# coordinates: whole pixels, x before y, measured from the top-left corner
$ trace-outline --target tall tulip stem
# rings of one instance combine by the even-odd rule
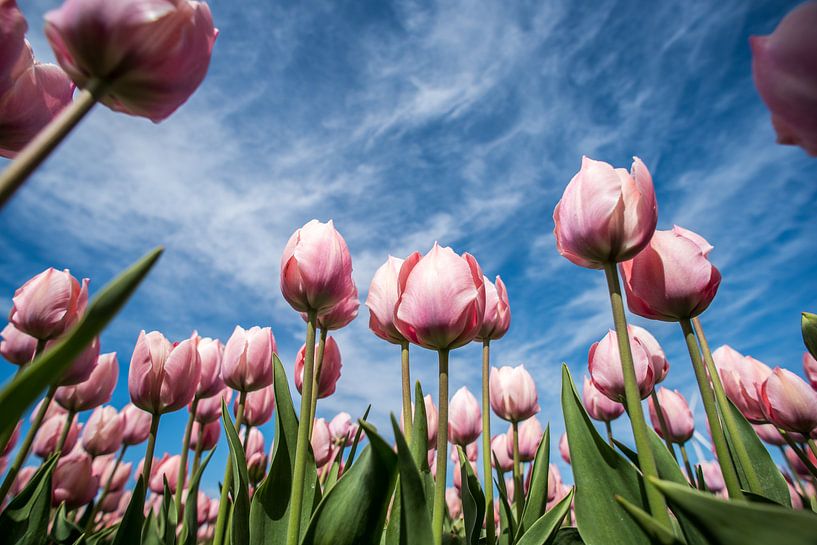
[[[660,402],[655,390],[653,390],[650,395],[655,408],[657,419],[658,417],[659,425],[666,447],[677,461],[677,457],[672,443],[669,438],[669,433],[667,424],[665,414],[660,404]]]
[[[730,454],[717,409],[715,396],[708,377],[690,321],[687,319],[680,322],[698,385],[716,452],[717,457],[730,498],[737,499],[744,499],[737,473]]]
[[[778,445],[779,450],[782,458],[786,463],[789,470],[791,474],[792,479],[795,485],[798,489],[798,493],[800,493],[805,496],[807,496],[806,492],[799,475],[793,465],[791,461],[786,455],[786,451],[782,445]]]
[[[621,362],[625,388],[625,406],[629,415],[634,438],[641,472],[646,477],[658,477],[655,459],[650,443],[634,366],[617,267],[615,263],[606,263],[605,270]],[[651,513],[657,520],[667,528],[672,528],[664,497],[658,489],[646,478],[645,485],[647,499]]]
[[[486,501],[485,517],[486,529],[486,545],[494,545],[495,539],[495,523],[493,515],[493,484],[491,460],[492,453],[491,446],[490,411],[490,340],[486,338],[483,342],[482,357],[482,445],[483,477]]]
[[[69,410],[65,416],[66,419],[61,432],[55,451],[61,452],[65,444],[76,414],[75,410]]]
[[[23,184],[30,175],[50,154],[91,109],[104,94],[107,84],[101,80],[90,80],[85,88],[78,93],[77,97],[30,142],[25,147],[0,175],[0,210],[5,204]]]
[[[219,508],[214,533],[214,545],[220,545],[224,543],[228,513],[230,484],[233,478],[232,462],[228,459],[222,484]],[[242,424],[246,402],[247,392],[241,391],[239,397],[237,410],[236,414],[235,429],[238,430]]]
[[[514,491],[514,502],[516,514],[516,519],[520,522],[523,512],[523,499],[524,493],[523,489],[520,453],[519,448],[519,442],[518,421],[512,421],[513,441],[513,469]]]
[[[309,435],[311,438],[312,429],[316,413],[317,403],[319,395],[320,385],[320,377],[322,370],[327,334],[326,328],[319,328],[319,334],[318,349],[315,358],[311,397],[309,425]]]
[[[448,383],[449,349],[444,349],[438,350],[439,368],[438,426],[435,488],[432,526],[434,545],[441,545],[442,539],[444,516],[446,511],[445,494],[447,474],[447,457],[448,403]]]
[[[161,414],[157,413],[152,415],[152,419],[143,466],[142,475],[145,485],[145,495],[149,487],[150,477],[154,454],[156,440]]]
[[[110,490],[111,485],[115,476],[116,472],[122,461],[128,445],[123,444],[116,459],[112,469],[103,487],[99,500],[95,503],[89,516],[84,531],[87,534],[94,526],[94,520]]]
[[[195,448],[193,464],[191,475],[195,475],[199,468],[201,461],[201,457],[203,449],[202,440],[200,439],[197,443]]]
[[[309,432],[311,426],[309,421],[311,410],[311,403],[313,382],[309,380],[304,380],[301,399],[299,423],[296,447],[296,452],[291,494],[290,499],[290,511],[287,529],[287,545],[298,545],[300,538],[300,527],[304,488],[304,481],[310,437]],[[315,344],[317,312],[313,310],[308,311],[303,377],[312,377],[315,355]]]
[[[177,488],[175,496],[175,504],[176,512],[180,513],[181,509],[182,493],[184,488],[187,475],[187,464],[190,440],[192,432],[192,428],[194,424],[199,400],[197,395],[193,400],[190,407],[188,420],[183,438],[181,456],[177,481]]]
[[[605,426],[609,445],[613,448],[615,448],[614,437],[613,438],[612,426],[610,421],[605,421]]]
[[[411,382],[410,375],[409,344],[405,340],[401,345],[401,376],[402,398],[402,410],[404,433],[407,441],[411,441],[412,437],[413,419],[411,408]]]
[[[679,448],[688,478],[693,487],[697,487],[694,470],[693,470],[689,460],[685,446],[683,443],[679,444]]]
[[[805,466],[811,475],[813,481],[817,482],[817,468],[811,461],[805,452],[792,438],[788,433],[781,429],[778,429],[781,435],[786,441],[791,449],[798,457]]]

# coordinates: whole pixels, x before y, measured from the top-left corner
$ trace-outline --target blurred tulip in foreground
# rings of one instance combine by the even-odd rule
[[[20,366],[27,364],[33,359],[37,344],[37,339],[18,330],[12,323],[8,323],[0,334],[0,355],[12,364]]]
[[[93,476],[91,456],[81,451],[76,451],[60,459],[57,464],[52,477],[52,506],[56,507],[64,502],[69,510],[85,505],[93,499],[97,492],[99,484],[97,479]]]
[[[150,413],[146,412],[132,404],[128,403],[120,412],[123,422],[123,443],[127,445],[136,445],[145,441],[149,434],[151,423],[151,417]]]
[[[110,401],[112,394],[117,382],[119,370],[119,364],[115,353],[99,354],[99,356],[88,378],[84,381],[72,386],[63,386],[57,389],[55,395],[55,401],[66,409],[78,412],[93,409]]]
[[[81,282],[71,275],[69,270],[60,271],[53,268],[49,268],[29,280],[21,287],[16,290],[12,300],[13,304],[8,320],[19,330],[39,340],[48,340],[57,337],[63,333],[81,317],[87,305],[88,297],[88,278]]]
[[[93,456],[115,453],[121,447],[124,430],[124,423],[115,408],[111,406],[105,406],[94,409],[83,430],[82,441],[83,448]]]

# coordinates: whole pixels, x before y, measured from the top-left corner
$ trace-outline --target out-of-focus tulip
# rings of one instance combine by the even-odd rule
[[[14,448],[19,438],[22,422],[23,421],[18,421],[18,422],[9,438],[5,446],[0,451],[0,457],[4,457],[8,455]]]
[[[179,470],[182,458],[178,455],[170,456],[166,454],[163,458],[152,465],[151,474],[149,482],[150,489],[156,494],[162,494],[164,490],[164,479],[167,478],[168,487],[171,493],[176,493]]]
[[[358,430],[358,424],[353,421],[348,412],[340,412],[329,422],[329,428],[334,444],[344,444],[349,445],[353,442]]]
[[[195,420],[199,422],[206,423],[219,420],[221,418],[222,402],[229,407],[233,395],[233,391],[230,387],[225,386],[220,393],[215,396],[200,400],[198,404]]]
[[[124,495],[130,495],[130,491],[118,489],[119,490],[109,490],[108,494],[102,499],[99,508],[102,513],[112,513],[116,511]],[[105,486],[103,482],[101,486]]]
[[[769,421],[784,430],[798,432],[808,436],[817,426],[817,393],[801,378],[788,370],[776,367],[763,384],[760,391],[763,411]]]
[[[10,497],[15,497],[22,491],[29,482],[31,478],[37,470],[37,467],[31,466],[25,466],[19,471],[15,480],[10,489]]]
[[[96,408],[87,422],[83,431],[82,444],[85,450],[93,456],[108,454],[115,452],[121,447],[124,430],[124,424],[119,414],[113,406],[105,406]]]
[[[649,406],[650,418],[656,433],[664,439],[676,443],[684,443],[690,439],[694,432],[694,419],[685,398],[676,390],[672,391],[662,387],[656,391],[667,429],[668,437],[663,437],[657,410],[652,397],[649,398]]]
[[[492,466],[496,468],[496,464],[498,461],[500,471],[504,473],[511,470],[513,468],[512,445],[507,434],[500,434],[493,437],[491,442],[492,460]]]
[[[342,362],[340,350],[336,342],[332,336],[328,336],[326,340],[321,367],[318,390],[318,398],[324,398],[332,395],[335,391],[337,382],[341,375]],[[296,357],[294,373],[294,379],[296,387],[302,393],[303,379],[303,373],[306,348],[304,344],[300,349]],[[314,353],[317,354],[317,345]]]
[[[804,477],[810,478],[810,473],[807,467],[800,457],[788,446],[784,448],[784,454],[789,464],[798,475]]]
[[[32,445],[32,451],[38,456],[42,458],[46,458],[55,452],[61,433],[65,426],[68,415],[56,415],[44,421],[38,430],[34,438]],[[74,419],[70,426],[61,451],[64,455],[71,452],[76,444],[82,426]]]
[[[201,363],[199,383],[196,393],[196,397],[201,398],[208,398],[216,395],[223,389],[224,383],[221,377],[222,358],[224,353],[224,345],[217,339],[213,339],[207,337],[199,339],[197,350],[198,349]]]
[[[561,491],[563,482],[561,474],[558,468],[555,464],[551,463],[548,468],[547,499],[549,501],[553,501]]]
[[[60,386],[69,386],[78,384],[88,380],[94,368],[99,357],[100,347],[99,338],[97,337],[74,359],[69,368],[63,375],[60,381]],[[46,351],[61,341],[55,339],[47,342],[45,348]]]
[[[452,472],[452,482],[456,490],[461,490],[462,480],[460,461],[457,453],[454,451],[452,458],[453,463]],[[469,459],[468,462],[474,474],[478,474],[478,469],[475,461]]]
[[[210,62],[211,52],[218,33],[213,24],[212,15],[206,3],[182,0],[160,1],[141,0],[124,4],[102,0],[67,0],[61,7],[46,14],[45,33],[60,65],[80,88],[85,88],[91,81],[100,80],[106,82],[105,94],[100,100],[113,110],[147,118],[158,123],[168,117],[190,97],[205,77]]]
[[[120,412],[123,423],[123,443],[127,445],[136,445],[141,443],[146,440],[149,434],[152,418],[150,414],[132,404],[128,403]]]
[[[755,423],[761,423],[766,421],[760,398],[760,387],[772,372],[770,368],[754,358],[743,355],[728,345],[723,345],[714,351],[712,355],[727,396],[747,419]]]
[[[220,436],[221,426],[221,421],[216,420],[206,423],[194,422],[191,432],[191,437],[189,447],[192,451],[199,448],[199,441],[201,441],[200,451],[207,451],[213,449],[217,443]]]
[[[20,366],[27,364],[33,359],[37,344],[37,339],[18,330],[12,323],[8,323],[0,334],[2,338],[0,341],[0,355],[11,363]]]
[[[707,489],[714,493],[717,493],[725,489],[725,484],[719,463],[715,461],[704,461],[699,464],[701,468]]]
[[[311,220],[291,236],[284,250],[281,261],[281,288],[283,296],[294,309],[300,312],[314,311],[319,314],[327,311],[348,297],[355,289],[351,274],[352,270],[351,256],[345,241],[335,228],[332,219],[323,224],[317,220]]]
[[[250,426],[260,426],[268,422],[272,415],[275,406],[274,391],[273,384],[258,390],[251,392],[246,395],[243,420],[244,424]],[[237,414],[238,404],[237,398],[234,404],[234,413]]]
[[[591,346],[588,357],[588,369],[594,386],[605,395],[613,401],[623,401],[625,394],[625,386],[616,331],[610,330],[602,339]],[[638,339],[630,335],[630,343],[637,384],[642,400],[650,395],[654,387],[655,381],[654,369],[646,352]]]
[[[476,462],[478,458],[479,454],[479,448],[476,442],[473,442],[463,447],[462,447],[465,455],[468,460],[472,462]],[[450,459],[455,465],[459,465],[459,455],[457,445],[452,445],[450,453]]]
[[[83,451],[78,450],[62,458],[58,461],[52,477],[52,506],[56,507],[64,502],[69,510],[82,506],[90,502],[96,494],[99,484],[97,479],[93,475],[91,457]]]
[[[11,82],[5,81],[10,79],[11,73],[24,47],[25,34],[28,25],[15,0],[0,0],[0,7],[0,43],[0,79],[0,92]]]
[[[445,498],[448,512],[452,520],[457,520],[462,514],[462,504],[459,492],[456,488],[446,488]]]
[[[63,408],[77,412],[90,410],[110,401],[114,389],[118,380],[119,364],[115,353],[100,354],[90,374],[84,382],[71,386],[62,386],[56,390],[55,399]]]
[[[256,483],[260,482],[263,478],[266,471],[266,465],[267,461],[264,449],[264,437],[260,430],[251,427],[245,447],[245,453],[251,482]]]
[[[516,422],[524,420],[538,413],[540,409],[538,402],[538,396],[535,383],[523,364],[516,367],[505,366],[491,369],[489,381],[490,391],[490,402],[493,412],[506,421]]]
[[[568,464],[572,463],[571,462],[569,447],[568,438],[566,433],[563,433],[560,438],[559,443],[559,448],[560,454],[563,460]]]
[[[759,438],[768,444],[776,446],[782,446],[786,445],[786,441],[775,426],[767,423],[768,424],[751,424]]]
[[[817,49],[817,37],[813,31],[817,24],[817,2],[812,1],[802,3],[785,16],[770,36],[750,36],[753,75],[755,84],[761,97],[771,112],[771,120],[780,144],[801,146],[810,156],[817,156],[817,60],[814,54]]]
[[[803,509],[803,503],[801,498],[791,483],[787,479],[786,483],[789,491],[792,509],[798,510]]]
[[[452,398],[449,405],[448,440],[454,444],[464,446],[471,444],[480,436],[482,424],[480,406],[477,400],[466,387],[461,387]]]
[[[209,510],[207,519],[208,523],[212,523],[216,522],[218,514],[220,501],[216,498],[211,498],[210,501]]]
[[[113,491],[123,489],[129,478],[133,465],[129,462],[116,465],[114,456],[97,456],[93,461],[93,475],[98,478],[98,481],[101,487],[105,485],[110,478],[110,485],[109,490]]]
[[[395,308],[395,324],[399,332],[410,342],[432,350],[453,349],[471,342],[480,331],[485,313],[485,288],[481,269],[475,258],[467,253],[459,256],[449,247],[441,247],[436,243],[425,257],[416,252],[404,261],[398,279],[398,298]]]
[[[40,340],[49,340],[61,335],[82,316],[87,305],[88,295],[88,278],[81,282],[71,275],[69,270],[59,271],[53,268],[48,268],[28,281],[15,291],[12,308],[9,315],[9,321],[20,331]]]
[[[314,421],[311,438],[311,444],[316,465],[319,468],[323,466],[330,460],[332,452],[332,439],[328,424],[322,417]]]
[[[634,313],[646,318],[667,321],[680,321],[698,316],[708,307],[717,292],[721,279],[720,271],[709,262],[707,256],[712,247],[706,240],[691,231],[675,226],[672,230],[656,231],[646,248],[632,259],[621,264],[621,268],[629,309]]]
[[[508,296],[506,288],[500,276],[496,276],[496,283],[491,283],[487,277],[483,277],[486,295],[485,312],[481,329],[476,338],[478,340],[494,340],[502,338],[509,329],[511,318],[511,314]]]
[[[637,339],[646,353],[652,367],[656,385],[663,381],[666,377],[669,371],[669,363],[662,348],[656,338],[648,330],[636,325],[628,325],[628,332],[630,336]]]
[[[366,302],[370,312],[369,328],[379,337],[393,344],[401,344],[407,340],[398,330],[394,320],[394,310],[399,296],[398,279],[404,260],[390,255],[386,262],[377,269],[371,282]]]
[[[607,163],[583,157],[580,171],[571,179],[554,211],[553,217],[555,225],[554,233],[559,253],[572,262],[583,267],[599,269],[606,263],[616,263],[631,259],[646,246],[655,229],[657,222],[657,204],[650,172],[641,160],[635,156],[630,172],[623,168],[615,168]]]
[[[277,350],[275,340],[270,327],[254,326],[247,330],[237,325],[226,345],[222,361],[222,377],[225,383],[232,388],[241,392],[251,392],[272,384],[272,367],[273,355]]]
[[[817,359],[808,352],[804,352],[802,360],[805,374],[813,389],[817,389]]]
[[[198,336],[194,335],[174,346],[158,330],[147,334],[143,330],[138,337],[131,361],[128,382],[130,396],[134,405],[153,414],[161,414],[178,410],[188,404],[193,398],[199,383],[201,361],[197,348]]]
[[[43,421],[47,420],[53,416],[62,415],[66,414],[67,410],[62,407],[58,404],[53,402],[48,405],[44,416]],[[34,423],[36,416],[39,412],[45,399],[39,401],[33,410],[29,419],[30,423]]]
[[[360,304],[357,287],[352,283],[352,289],[347,296],[338,303],[325,312],[321,313],[317,316],[317,326],[326,331],[342,329],[357,317]],[[304,321],[308,321],[308,314],[302,311],[301,315]]]
[[[590,417],[596,420],[606,422],[610,422],[616,419],[624,413],[624,407],[621,403],[613,401],[592,384],[592,382],[586,376],[584,379],[582,395],[584,405]]]
[[[520,423],[518,427],[519,453],[521,461],[526,462],[532,461],[535,457],[538,448],[544,434],[540,423],[534,416]],[[508,432],[508,455],[513,457],[513,430],[511,425]]]

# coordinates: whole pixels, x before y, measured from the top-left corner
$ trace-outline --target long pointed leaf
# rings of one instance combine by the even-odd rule
[[[53,455],[43,463],[20,493],[12,499],[0,515],[0,532],[3,542],[24,545],[34,545],[43,542],[48,530],[48,526],[51,507],[52,477],[59,456]]]
[[[224,401],[222,399],[222,420],[230,451],[230,462],[232,466],[232,483],[225,483],[225,486],[230,486],[232,492],[233,504],[231,510],[230,536],[233,543],[248,543],[250,538],[249,533],[249,514],[250,506],[249,501],[247,464],[243,447],[240,439],[236,431]]]
[[[474,473],[470,463],[461,447],[457,447],[460,463],[459,471],[461,472],[461,486],[460,493],[462,501],[463,516],[465,523],[466,541],[471,545],[478,545],[485,514],[485,509],[486,501],[478,480]],[[493,516],[492,512],[489,516]]]
[[[550,433],[548,425],[536,453],[533,466],[530,488],[528,495],[526,499],[522,516],[519,526],[519,536],[524,536],[526,530],[532,526],[545,512],[547,503],[550,443]]]
[[[399,545],[426,545],[432,542],[431,522],[426,504],[425,492],[422,478],[395,418],[392,415],[392,423],[398,454],[398,466],[400,479],[399,486],[400,508],[398,512],[392,511],[392,517],[399,513],[400,520]]]
[[[144,504],[145,490],[146,486],[143,476],[140,475],[132,494],[131,499],[121,520],[113,541],[113,545],[140,545],[142,542],[141,538],[145,524]]]
[[[201,478],[216,449],[212,449],[194,474],[190,482],[184,507],[183,526],[178,541],[179,545],[196,545],[197,541],[198,523],[198,491]]]
[[[550,510],[538,519],[521,537],[515,545],[550,545],[555,541],[557,533],[564,519],[570,511],[570,506],[573,499],[574,489],[571,489],[569,493],[558,503]]]
[[[430,471],[428,459],[428,441],[427,418],[423,398],[424,396],[421,384],[418,380],[415,384],[415,402],[412,427],[411,448],[414,459],[420,471]]]
[[[650,514],[617,495],[616,499],[628,513],[632,517],[635,522],[639,524],[646,533],[651,536],[654,542],[658,545],[684,545],[686,542],[678,538],[671,531],[656,520]]]

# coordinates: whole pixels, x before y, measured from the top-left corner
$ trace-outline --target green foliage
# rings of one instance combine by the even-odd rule
[[[20,545],[36,545],[44,542],[48,529],[49,518],[51,509],[52,476],[59,457],[54,453],[40,466],[20,493],[10,501],[0,516],[0,535],[5,543]]]

